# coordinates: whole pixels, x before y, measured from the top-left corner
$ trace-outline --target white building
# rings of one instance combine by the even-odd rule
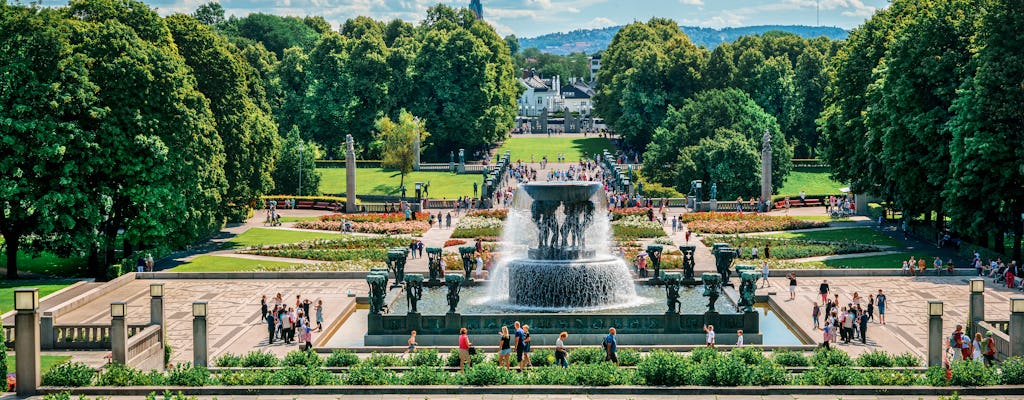
[[[548,113],[562,111],[567,108],[571,112],[589,115],[593,109],[593,101],[594,91],[591,86],[581,79],[570,78],[569,83],[564,86],[560,76],[556,76],[546,79],[540,77],[532,71],[524,71],[523,76],[518,79],[524,90],[518,101],[520,116],[538,116],[546,109]]]

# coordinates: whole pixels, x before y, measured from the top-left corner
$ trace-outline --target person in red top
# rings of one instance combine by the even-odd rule
[[[459,347],[458,351],[460,362],[460,371],[464,372],[466,368],[471,365],[470,351],[471,343],[468,338],[467,330],[468,329],[464,327],[460,329],[459,343]]]

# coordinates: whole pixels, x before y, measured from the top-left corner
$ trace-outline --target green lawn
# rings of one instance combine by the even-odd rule
[[[900,254],[881,255],[841,259],[829,260],[823,262],[827,267],[834,268],[880,269],[889,268],[901,268],[902,261],[907,260],[912,256],[921,257],[921,254],[899,253]],[[928,262],[928,266],[931,267],[930,257],[927,257]]]
[[[18,272],[28,272],[41,275],[56,277],[80,277],[89,276],[86,258],[80,257],[62,258],[47,252],[43,252],[37,257],[33,257],[20,250],[17,259]],[[6,251],[0,251],[0,267],[6,270]]]
[[[78,281],[71,279],[65,279],[61,280],[19,280],[15,281],[5,280],[0,280],[0,313],[10,311],[13,307],[13,293],[16,288],[35,288],[39,289],[39,296],[42,298],[50,294],[73,284]]]
[[[803,232],[791,232],[766,235],[766,237],[776,238],[808,240],[838,242],[850,242],[863,244],[887,246],[904,246],[901,242],[877,231],[871,228],[854,228],[850,229],[837,229]]]
[[[806,168],[792,171],[779,191],[775,196],[788,196],[798,198],[801,190],[808,195],[813,195],[817,196],[833,194],[840,194],[839,189],[849,186],[830,179],[828,170],[821,168]]]
[[[262,245],[294,243],[304,241],[320,239],[340,239],[345,236],[337,233],[286,230],[282,229],[256,228],[252,228],[223,244],[221,248],[235,248]]]
[[[195,258],[191,261],[174,268],[169,272],[236,272],[253,271],[261,267],[284,267],[294,265],[297,263],[269,261],[245,259],[232,257],[203,255]]]
[[[44,374],[54,366],[62,363],[67,362],[71,359],[71,356],[62,356],[40,355],[40,365],[41,373]],[[15,372],[16,356],[14,352],[9,352],[6,359],[6,363],[8,372]]]
[[[445,172],[415,171],[406,176],[405,181],[407,191],[406,195],[410,197],[415,196],[415,182],[429,183],[429,197],[439,199],[443,198],[452,199],[463,196],[473,196],[473,182],[481,186],[483,181],[482,174],[456,174]],[[357,194],[366,195],[387,195],[396,196],[401,194],[399,187],[401,179],[399,172],[377,168],[358,168],[356,173],[357,187]],[[320,191],[325,194],[336,195],[344,195],[346,191],[345,168],[323,168],[317,170],[321,175]]]
[[[521,160],[528,163],[532,154],[537,163],[544,156],[548,157],[549,162],[555,162],[558,154],[565,153],[568,162],[577,162],[586,154],[590,155],[601,153],[603,149],[614,150],[614,148],[608,139],[595,137],[548,137],[544,136],[536,137],[528,137],[514,136],[505,141],[498,150],[496,154],[504,154],[506,150],[511,151],[511,161]]]
[[[307,217],[291,217],[281,216],[279,221],[283,223],[290,222],[306,222],[315,221],[320,218],[315,216]]]

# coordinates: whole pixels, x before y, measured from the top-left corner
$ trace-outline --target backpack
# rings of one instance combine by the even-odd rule
[[[958,346],[956,342],[957,334],[955,333],[951,335],[949,339],[949,343],[948,343],[951,348],[958,348]]]

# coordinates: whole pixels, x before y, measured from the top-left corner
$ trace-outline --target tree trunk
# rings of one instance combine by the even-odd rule
[[[993,240],[994,242],[993,249],[998,253],[1002,254],[1006,254],[1005,247],[1005,232],[1000,229],[995,232]]]
[[[107,228],[104,241],[104,260],[102,273],[103,277],[96,276],[97,281],[104,281],[108,280],[107,272],[112,265],[116,263],[115,257],[116,251],[116,240],[117,232],[115,228]]]
[[[91,272],[93,277],[100,281],[104,280],[105,274],[103,270],[99,259],[99,255],[98,246],[93,242],[90,246],[88,258],[88,266]]]
[[[20,235],[9,234],[4,236],[6,247],[6,263],[7,279],[12,280],[18,279],[17,270],[17,255],[20,245]]]
[[[1024,235],[1024,220],[1017,218],[1015,214],[1014,232],[1014,236],[1013,257],[1014,260],[1021,260],[1022,250],[1022,235]]]
[[[132,244],[126,237],[123,241],[123,252],[124,258],[129,258],[134,252]]]
[[[937,211],[936,218],[936,230],[939,232],[940,236],[944,228],[944,218],[945,220],[944,211],[941,210]]]

